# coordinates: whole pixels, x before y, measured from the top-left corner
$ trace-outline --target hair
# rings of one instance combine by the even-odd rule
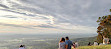
[[[23,47],[23,45],[20,45],[20,47]]]
[[[104,35],[103,38],[108,38],[108,36]]]
[[[75,42],[72,43],[75,44]]]
[[[60,40],[60,42],[64,41],[65,43],[65,38],[62,37]]]
[[[67,39],[69,39],[68,35],[66,38]]]
[[[98,41],[93,41],[96,42]]]
[[[89,42],[88,44],[90,47],[91,43],[91,42]]]
[[[108,38],[108,36],[105,36],[105,38]]]

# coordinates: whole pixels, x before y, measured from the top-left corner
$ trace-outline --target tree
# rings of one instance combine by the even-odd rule
[[[97,37],[97,41],[100,43],[104,42],[103,41],[103,36],[108,36],[106,37],[111,38],[111,15],[106,15],[108,16],[99,17],[97,21],[98,25],[99,25],[97,29],[98,36]],[[111,13],[111,8],[110,11]]]

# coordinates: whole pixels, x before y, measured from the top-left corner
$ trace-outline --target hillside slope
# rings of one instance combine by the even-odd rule
[[[111,45],[103,45],[99,46],[82,46],[77,49],[111,49]]]
[[[82,38],[72,39],[73,42],[78,41],[80,47],[81,46],[87,46],[87,45],[90,41],[93,46],[93,42],[96,41],[96,36],[94,37],[90,37]]]

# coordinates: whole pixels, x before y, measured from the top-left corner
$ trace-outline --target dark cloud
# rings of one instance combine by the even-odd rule
[[[46,25],[42,24],[43,25],[34,26],[32,27],[36,27],[47,28],[58,28],[50,25]]]
[[[1,4],[0,3],[0,7],[6,8],[10,8],[8,6]]]
[[[71,30],[73,29],[63,28],[57,26],[49,25],[41,24],[43,25],[32,26],[35,27],[46,28],[51,28],[56,29],[67,30]]]
[[[11,15],[4,15],[6,16],[2,16],[0,17],[12,18],[18,18],[18,17]]]

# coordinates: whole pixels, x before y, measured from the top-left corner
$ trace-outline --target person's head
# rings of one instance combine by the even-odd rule
[[[62,37],[60,40],[60,42],[65,42],[65,38]]]
[[[90,45],[92,43],[90,42],[87,44]]]
[[[90,43],[89,41],[88,46],[91,46],[91,42]]]
[[[20,47],[23,47],[23,45],[20,45]]]
[[[98,41],[93,41],[96,42]]]
[[[75,42],[72,43],[75,44]]]
[[[103,38],[109,38],[107,36],[103,36]]]
[[[66,40],[69,40],[69,37],[66,37]]]

